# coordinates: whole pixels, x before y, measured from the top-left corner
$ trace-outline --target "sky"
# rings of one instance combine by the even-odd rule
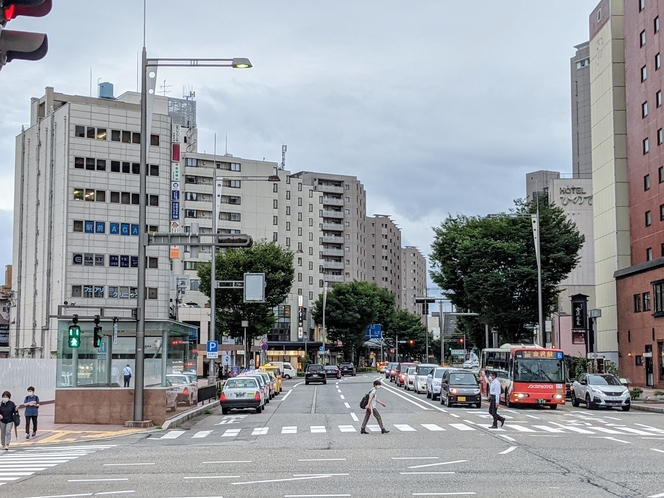
[[[434,229],[450,214],[482,215],[510,210],[514,199],[525,197],[525,173],[547,169],[571,174],[570,63],[577,45],[588,40],[588,16],[600,0],[556,0],[555,4],[538,0],[432,0],[412,2],[389,0],[285,1],[147,0],[146,43],[149,58],[249,58],[254,67],[246,71],[221,68],[160,68],[158,94],[179,98],[195,91],[200,152],[212,153],[215,149],[238,157],[281,162],[281,146],[287,144],[286,168],[294,173],[303,170],[355,175],[367,190],[367,214],[389,214],[402,231],[402,244],[417,246],[425,256],[430,255]],[[143,42],[143,1],[54,0],[53,10],[45,18],[16,18],[6,29],[43,32],[49,36],[49,52],[42,61],[13,61],[0,70],[0,233],[5,234],[0,249],[0,265],[10,264],[12,256],[15,138],[29,122],[30,97],[41,97],[48,85],[63,93],[97,97],[97,82],[112,82],[116,97],[126,91],[138,91],[138,60]]]

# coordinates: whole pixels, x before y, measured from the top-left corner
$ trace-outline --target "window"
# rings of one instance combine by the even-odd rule
[[[81,220],[74,220],[73,223],[73,231],[76,232],[83,232],[83,221]]]
[[[660,69],[661,65],[661,57],[660,53],[657,53],[655,57],[655,70],[656,70]]]
[[[140,141],[141,135],[141,134],[136,132],[132,132],[132,143],[136,144],[140,144],[141,140]]]
[[[298,221],[302,221],[303,219],[302,212],[298,212]]]
[[[314,210],[313,204],[309,204],[309,212],[313,212]]]
[[[273,216],[273,225],[278,225],[278,216]]]
[[[82,297],[82,286],[80,285],[73,285],[72,287],[71,296],[74,297]]]
[[[643,47],[646,43],[646,31],[644,30],[642,31],[641,32],[639,36],[640,46],[641,47]]]
[[[158,299],[158,292],[157,288],[147,288],[147,299]]]
[[[149,195],[148,198],[148,205],[151,206],[159,206],[159,196],[157,195]]]
[[[644,178],[644,191],[648,191],[650,188],[650,184],[649,175],[645,175]]]
[[[119,130],[112,130],[111,133],[111,141],[121,142],[121,131]]]
[[[290,200],[291,198],[291,193],[288,189],[288,191],[286,191],[286,200]]]
[[[660,281],[653,284],[654,304],[654,310],[655,314],[664,314],[664,281]]]
[[[641,355],[636,355],[635,358],[635,363],[638,367],[639,366],[643,365],[643,356]]]
[[[310,190],[309,193],[309,198],[313,198],[313,192],[314,194],[313,190]]]
[[[302,236],[302,227],[298,227],[298,236]]]
[[[150,145],[155,146],[159,146],[160,144],[160,139],[159,135],[151,135],[150,138]]]
[[[291,213],[291,211],[290,206],[286,206],[286,215],[290,215]]]
[[[659,15],[654,20],[654,33],[658,33],[660,29]]]
[[[297,202],[298,206],[302,207],[300,206],[304,205],[302,204],[303,200],[302,202],[302,197],[298,197],[298,204]]]
[[[85,169],[87,170],[91,170],[91,171],[95,170],[95,159],[93,158],[86,158],[85,163]]]
[[[662,145],[663,142],[664,144],[664,131],[661,127],[657,132],[657,137],[658,145]]]
[[[309,247],[309,255],[313,256],[313,247]]]
[[[664,167],[659,167],[658,170],[658,179],[659,183],[663,183],[664,181]]]
[[[84,189],[78,188],[74,188],[74,197],[73,195],[74,200],[78,200],[83,201],[84,199]]]
[[[662,94],[661,90],[656,93],[656,99],[657,107],[663,106],[662,105]]]
[[[159,176],[159,165],[149,165],[149,175],[152,176]]]
[[[664,204],[663,204],[661,205],[660,206],[660,221],[664,221]]]
[[[651,218],[651,211],[649,210],[645,212],[645,226],[651,226],[652,221]]]
[[[278,192],[278,185],[279,184],[275,183],[273,185],[273,192],[276,193]]]
[[[158,258],[156,257],[147,257],[147,268],[158,268]]]
[[[648,116],[648,105],[647,101],[642,103],[642,118],[644,118]]]
[[[650,261],[653,259],[652,248],[647,248],[646,251],[646,261]]]
[[[76,127],[75,125],[75,137],[84,138],[85,138],[85,128],[86,127],[77,125]]]
[[[645,7],[645,0],[639,0],[639,11],[643,11]]]
[[[641,312],[641,294],[636,294],[634,295],[633,296],[634,308],[634,312],[636,313]]]
[[[649,153],[649,139],[647,138],[643,140],[643,153],[644,155]]]
[[[123,130],[121,134],[121,139],[122,143],[131,143],[131,132]]]
[[[302,183],[298,183],[298,191],[302,191]]]
[[[286,247],[290,247],[291,243],[290,237],[286,237]]]
[[[273,199],[273,209],[278,209],[278,199]]]
[[[276,242],[278,241],[278,232],[273,232],[273,241]]]
[[[102,159],[97,159],[96,162],[96,167],[97,171],[106,171],[106,160]]]
[[[291,227],[290,229],[291,226],[290,222],[286,222],[286,231],[290,231]]]
[[[643,295],[643,311],[650,311],[651,309],[651,297],[650,292],[644,292]]]

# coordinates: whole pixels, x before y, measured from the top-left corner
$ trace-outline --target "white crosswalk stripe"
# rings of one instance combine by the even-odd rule
[[[261,435],[265,435],[268,433],[269,427],[263,427],[261,428],[254,428],[254,429],[251,435],[254,436]]]
[[[524,426],[515,424],[508,424],[503,427],[516,430],[518,432],[522,432],[533,433],[537,431],[534,431],[534,430]]]
[[[323,426],[311,426],[310,429],[311,433],[324,433],[326,432],[326,428]]]
[[[236,436],[240,433],[241,429],[227,429],[222,436],[223,437],[232,437]]]
[[[354,426],[350,425],[338,425],[340,432],[357,432]]]
[[[460,424],[451,424],[449,425],[461,431],[475,431],[476,429],[467,425],[459,423]]]
[[[421,424],[422,426],[423,427],[431,431],[445,431],[445,429],[435,424]]]
[[[282,429],[281,433],[284,434],[296,434],[297,432],[297,426],[283,426]]]
[[[405,424],[394,424],[394,427],[403,432],[412,432],[417,430],[415,429],[409,425]]]
[[[34,474],[40,471],[46,470],[59,464],[68,462],[95,452],[114,447],[116,445],[93,445],[89,446],[54,447],[42,448],[30,448],[26,450],[11,451],[3,455],[1,460],[0,475],[0,486]]]
[[[213,432],[209,430],[207,431],[199,431],[191,437],[194,438],[204,438],[211,434]]]
[[[583,434],[594,434],[593,432],[582,428],[571,426],[565,426],[559,425],[560,428],[573,432]]]
[[[533,427],[540,429],[543,431],[553,433],[563,433],[565,432],[560,429],[559,429],[543,425],[534,425]]]
[[[185,431],[179,430],[173,430],[175,431],[170,431],[161,437],[160,439],[175,439],[179,437],[185,433]]]

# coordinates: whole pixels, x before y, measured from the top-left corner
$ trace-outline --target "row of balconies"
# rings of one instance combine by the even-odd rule
[[[343,199],[339,198],[323,196],[323,205],[338,206],[342,206],[345,204],[344,203]]]
[[[343,224],[341,223],[323,223],[323,230],[330,231],[339,231],[343,232],[344,228]]]
[[[345,253],[343,249],[325,248],[324,248],[322,252],[323,256],[337,256],[342,257],[346,254]]]
[[[344,269],[344,264],[343,262],[335,261],[323,260],[322,264],[323,268],[328,269]]]
[[[344,244],[344,239],[343,237],[333,236],[323,236],[323,242],[326,243]]]
[[[344,187],[342,186],[336,186],[321,184],[319,184],[316,188],[316,190],[321,192],[336,193],[343,194],[344,192]]]
[[[323,213],[323,218],[330,218],[343,219],[344,215],[342,211],[336,211],[324,210]]]

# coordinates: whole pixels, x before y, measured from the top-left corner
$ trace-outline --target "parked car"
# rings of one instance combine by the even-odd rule
[[[250,377],[255,378],[258,382],[260,388],[264,399],[264,403],[266,404],[270,402],[270,389],[265,380],[262,376],[251,372],[247,372],[242,374],[237,378],[242,377]]]
[[[274,361],[267,364],[268,365],[274,365],[280,368],[281,371],[284,378],[289,379],[297,377],[297,371],[295,367],[289,362],[284,362]]]
[[[419,394],[419,393],[427,391],[427,377],[430,372],[438,366],[434,364],[419,364],[416,368],[416,372],[414,386],[414,391]]]
[[[388,362],[384,361],[380,361],[376,363],[377,368],[377,372],[382,373],[384,373],[386,368],[388,364]]]
[[[228,414],[231,409],[243,409],[250,408],[255,409],[256,413],[260,413],[263,409],[265,405],[265,399],[257,378],[253,376],[239,376],[227,380],[220,394],[220,402],[223,414]]]
[[[177,400],[178,392],[178,388],[172,386],[168,380],[166,382],[167,386],[169,386],[166,390],[166,408],[170,411],[176,411],[178,404]]]
[[[448,367],[437,367],[431,371],[427,377],[427,398],[431,398],[432,400],[436,400],[440,394],[441,385],[441,381],[444,373],[448,370],[455,370],[454,368]]]
[[[481,408],[481,395],[479,381],[476,375],[471,370],[447,370],[444,374],[441,383],[441,394],[440,392],[441,403],[449,407],[455,404],[474,404],[477,408]]]
[[[264,365],[258,368],[260,371],[265,372],[271,375],[275,378],[275,393],[278,394],[282,391],[283,385],[283,381],[281,372],[278,366],[271,365]]]
[[[325,385],[327,382],[326,377],[326,373],[323,365],[319,364],[309,364],[306,369],[305,374],[305,384],[307,385],[311,382],[321,382]]]
[[[405,378],[404,382],[404,386],[405,390],[409,390],[414,389],[414,385],[417,367],[413,366],[414,367],[408,367]]]
[[[342,362],[340,365],[341,376],[348,375],[355,376],[356,374],[356,369],[353,363],[351,362]]]
[[[407,370],[410,367],[416,367],[416,364],[411,362],[405,362],[403,363],[399,363],[396,369],[395,378],[395,382],[399,388],[400,387],[405,385]]]
[[[327,365],[323,368],[325,369],[326,377],[331,377],[339,379],[342,377],[341,372],[338,366],[336,365]]]
[[[184,403],[189,406],[194,405],[198,403],[198,386],[190,381],[188,376],[181,374],[166,374],[166,381],[167,385],[177,388],[178,393],[177,396],[177,403]]]
[[[395,362],[391,362],[386,369],[385,376],[392,382],[394,381],[396,373],[396,368],[399,364]]]
[[[624,411],[629,411],[631,406],[631,400],[629,391],[614,374],[596,374],[582,373],[572,386],[572,405],[577,408],[580,403],[585,403],[587,409],[595,409],[600,406],[607,407],[619,406]]]

